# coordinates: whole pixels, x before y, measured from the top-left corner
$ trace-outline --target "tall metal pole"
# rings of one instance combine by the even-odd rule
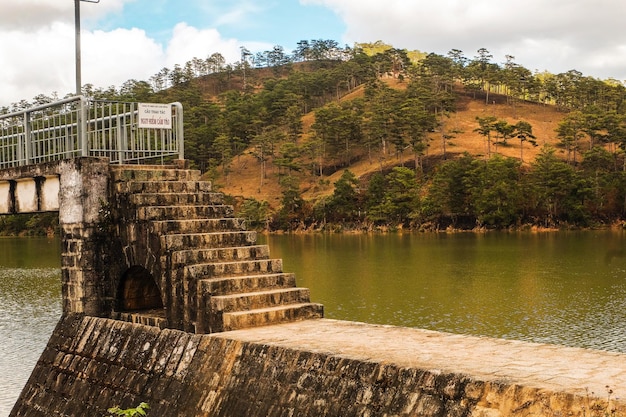
[[[76,76],[76,95],[82,95],[81,65],[81,35],[80,2],[83,1],[90,3],[99,3],[101,0],[74,0],[75,6],[75,49],[76,57],[75,61],[76,69],[75,68]]]
[[[81,42],[80,35],[81,31],[80,24],[80,0],[74,0],[75,4],[75,49],[76,57],[75,61],[76,69],[75,68],[76,76],[76,95],[81,95],[82,91],[81,68]]]
[[[80,37],[81,33],[80,20],[80,2],[85,1],[91,3],[99,3],[100,0],[74,0],[75,6],[75,47],[76,57],[75,61],[76,83],[76,96],[82,96],[81,65],[81,41]],[[88,156],[88,150],[86,122],[86,106],[85,102],[81,97],[77,118],[77,129],[76,131],[78,143],[80,144],[81,152],[81,156]]]

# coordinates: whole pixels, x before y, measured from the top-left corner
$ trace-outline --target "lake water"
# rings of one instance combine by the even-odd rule
[[[44,348],[61,314],[60,244],[57,239],[34,238],[0,238],[0,416],[7,416]]]
[[[450,234],[321,235],[276,235],[262,237],[270,245],[272,257],[283,258],[285,271],[295,272],[298,285],[310,288],[312,300],[325,304],[325,316],[330,318],[431,329],[456,333],[480,335],[626,352],[626,234],[622,232],[595,232]]]
[[[320,235],[281,235],[261,236],[259,242],[270,244],[272,258],[283,258],[285,271],[295,272],[298,285],[310,288],[312,300],[325,304],[325,316],[329,318],[422,328],[459,333],[524,340],[615,351],[626,352],[626,232],[595,232],[450,234]],[[60,286],[60,246],[58,240],[34,238],[0,238],[0,417],[7,416],[42,351],[61,313]]]

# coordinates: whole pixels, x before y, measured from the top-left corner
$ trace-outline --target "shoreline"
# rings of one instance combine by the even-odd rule
[[[606,225],[584,227],[572,226],[568,225],[563,227],[548,227],[533,225],[525,225],[517,227],[507,228],[490,228],[482,226],[470,229],[456,228],[448,227],[444,229],[426,228],[407,228],[400,226],[397,227],[385,226],[353,228],[345,228],[341,225],[325,228],[299,228],[292,230],[269,230],[266,228],[257,229],[253,228],[249,229],[263,235],[300,234],[377,234],[400,233],[431,233],[435,234],[478,233],[504,232],[511,233],[551,233],[573,231],[582,231],[603,230],[626,231],[626,221],[622,220]]]

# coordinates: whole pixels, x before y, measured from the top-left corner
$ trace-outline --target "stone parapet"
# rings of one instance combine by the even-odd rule
[[[179,331],[78,315],[67,315],[60,321],[10,416],[104,416],[107,408],[117,405],[127,409],[145,401],[151,406],[148,416],[261,417],[297,416],[301,417],[392,416],[447,417],[563,416],[580,417],[625,415],[626,405],[621,399],[608,399],[605,385],[615,388],[614,398],[626,387],[626,355],[572,348],[457,335],[428,331],[321,319],[207,335],[192,334]]]

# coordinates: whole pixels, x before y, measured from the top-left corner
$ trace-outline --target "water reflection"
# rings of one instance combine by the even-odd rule
[[[20,393],[49,338],[61,314],[61,289],[59,244],[57,240],[27,238],[1,238],[0,243],[0,370],[0,416],[7,416]]]
[[[325,304],[326,317],[333,318],[423,328],[457,333],[489,336],[626,352],[626,257],[618,256],[625,243],[624,232],[596,232],[448,234],[336,235],[272,236],[266,237],[274,257],[283,257],[286,270],[296,272],[299,285],[311,288],[313,300]]]
[[[298,284],[311,289],[312,300],[325,304],[325,315],[330,318],[422,328],[465,334],[472,334],[626,352],[626,280],[625,232],[560,232],[542,234],[520,233],[452,234],[324,235],[271,236],[260,239],[270,245],[272,257],[284,259],[285,271],[296,272]],[[60,250],[58,240],[24,238],[0,240],[0,416],[7,416],[46,343],[61,313],[60,276]]]

